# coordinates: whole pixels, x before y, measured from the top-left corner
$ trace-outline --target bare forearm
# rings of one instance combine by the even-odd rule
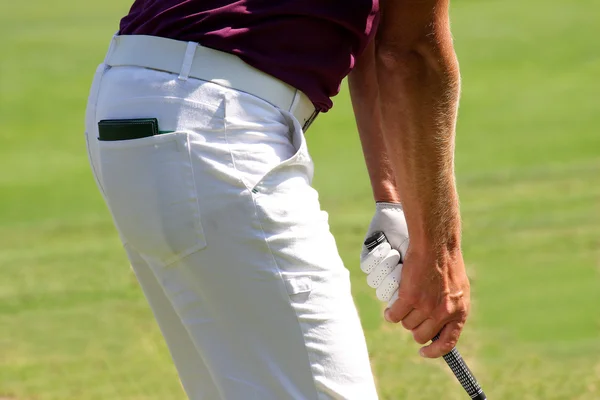
[[[400,203],[400,196],[395,181],[395,173],[388,155],[382,132],[381,113],[378,96],[379,91],[376,73],[375,46],[371,43],[356,63],[356,67],[349,76],[349,84],[353,108],[360,137],[364,156],[368,171],[375,201],[393,202]]]
[[[460,244],[460,219],[454,173],[454,156],[455,130],[460,82],[458,65],[449,31],[447,18],[432,18],[435,24],[430,34],[404,41],[386,40],[385,35],[377,48],[377,75],[379,82],[379,102],[381,111],[383,135],[395,174],[395,181],[401,193],[413,249],[425,248],[438,252],[448,247],[457,248]]]

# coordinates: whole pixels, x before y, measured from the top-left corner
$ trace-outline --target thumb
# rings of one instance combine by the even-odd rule
[[[408,229],[402,206],[400,203],[394,203],[378,202],[376,205],[376,211],[368,230],[370,232],[377,230],[384,232],[392,247],[400,252],[403,258],[405,256],[408,245]]]

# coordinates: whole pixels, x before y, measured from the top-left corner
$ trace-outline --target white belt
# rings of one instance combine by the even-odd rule
[[[180,79],[190,77],[211,82],[253,95],[262,99],[283,110],[291,112],[306,130],[318,114],[313,104],[305,94],[280,80],[249,65],[234,55],[201,46],[194,42],[179,41],[155,36],[137,35],[115,36],[105,62],[108,66],[138,66],[163,71],[180,74]]]

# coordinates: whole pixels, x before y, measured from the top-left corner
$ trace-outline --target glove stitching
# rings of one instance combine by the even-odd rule
[[[384,210],[389,210],[398,212],[403,212],[403,208],[401,204],[399,203],[395,203],[379,202],[377,203],[376,204],[376,209],[381,210],[386,209]]]

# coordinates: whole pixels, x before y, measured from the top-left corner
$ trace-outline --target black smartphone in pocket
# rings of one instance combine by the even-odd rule
[[[160,133],[158,126],[158,120],[155,118],[145,118],[141,119],[113,119],[101,120],[98,124],[99,134],[98,139],[101,141],[115,141],[139,139],[156,135]]]

